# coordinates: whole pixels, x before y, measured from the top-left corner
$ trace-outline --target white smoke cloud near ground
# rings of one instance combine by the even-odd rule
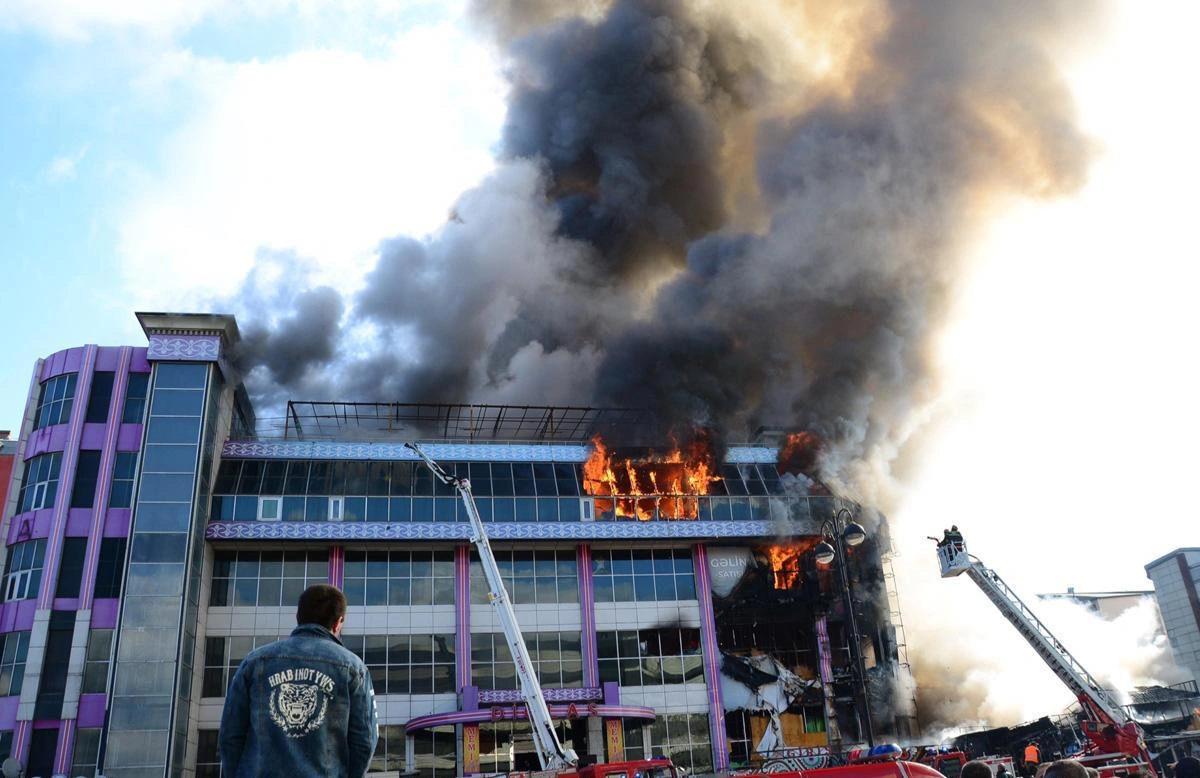
[[[479,18],[496,32],[510,78],[509,112],[494,174],[462,197],[450,221],[428,237],[398,236],[384,242],[360,292],[338,298],[319,290],[289,292],[292,311],[246,316],[251,387],[263,398],[614,404],[648,406],[669,426],[706,424],[730,439],[743,439],[759,425],[810,430],[825,439],[823,478],[892,515],[903,555],[902,588],[920,682],[931,672],[954,681],[942,687],[930,679],[922,701],[931,721],[987,720],[1006,724],[1052,701],[1056,682],[1005,622],[943,581],[922,584],[919,538],[940,528],[941,509],[923,513],[907,487],[936,424],[947,420],[937,341],[972,270],[973,250],[998,213],[1018,203],[1070,197],[1084,187],[1097,148],[1080,125],[1059,58],[1095,28],[1100,6],[1084,2],[931,5],[905,2],[771,3],[745,7],[632,0],[564,6],[509,4],[482,6]],[[1012,532],[1004,517],[992,516],[979,540]],[[1013,668],[1032,688],[1006,701]],[[1111,635],[1083,634],[1084,641],[1125,646]],[[1150,665],[1158,660],[1138,643],[1127,648]],[[290,359],[269,356],[281,344]],[[250,287],[242,300],[263,298]],[[989,660],[990,645],[1006,649]]]

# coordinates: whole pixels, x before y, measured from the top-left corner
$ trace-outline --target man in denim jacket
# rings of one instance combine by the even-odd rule
[[[308,587],[299,598],[296,627],[288,638],[254,650],[243,660],[231,682],[225,703],[218,737],[223,773],[228,778],[256,778],[260,776],[294,776],[298,778],[363,778],[379,738],[372,680],[364,662],[341,644],[340,637],[348,601],[338,588],[321,584]]]

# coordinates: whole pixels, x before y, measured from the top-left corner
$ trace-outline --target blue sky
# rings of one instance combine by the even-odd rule
[[[504,87],[493,57],[454,3],[258,3],[252,11],[218,0],[171,4],[124,2],[95,4],[66,2],[0,3],[0,101],[0,257],[10,282],[5,304],[11,327],[1,336],[5,358],[0,373],[0,428],[18,429],[33,363],[39,357],[82,342],[110,345],[144,342],[132,312],[200,307],[233,292],[261,249],[291,250],[310,260],[313,281],[353,284],[380,239],[400,232],[421,235],[437,227],[458,194],[486,173],[503,112]]]

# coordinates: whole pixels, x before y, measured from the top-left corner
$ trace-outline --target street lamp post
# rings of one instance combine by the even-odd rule
[[[847,570],[845,548],[860,545],[866,538],[866,530],[855,521],[852,513],[842,506],[833,516],[822,523],[821,531],[824,538],[815,548],[815,559],[819,564],[826,565],[836,560],[843,594],[850,633],[851,656],[857,689],[855,694],[862,699],[855,707],[859,725],[860,734],[865,734],[869,747],[875,745],[861,644]],[[848,519],[847,523],[842,522],[843,515]]]

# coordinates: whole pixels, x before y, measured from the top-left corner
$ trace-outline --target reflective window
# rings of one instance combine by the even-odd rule
[[[192,363],[164,362],[158,363],[155,384],[155,390],[166,389],[204,389],[210,365],[206,363]]]
[[[111,371],[98,371],[93,376],[85,417],[85,423],[103,423],[107,421],[108,411],[110,406],[115,373]]]
[[[600,682],[617,681],[623,686],[651,686],[687,683],[704,683],[699,628],[673,628],[605,631],[597,632],[597,650]]]
[[[581,687],[583,678],[581,640],[580,632],[524,632],[525,643],[542,687]],[[503,633],[478,633],[471,636],[472,666],[472,683],[484,689],[517,689],[518,685],[512,655]]]
[[[19,496],[19,512],[24,512],[53,507],[59,481],[62,453],[54,452],[33,457],[25,462],[25,472]]]
[[[344,590],[350,606],[409,605],[454,605],[454,567],[452,551],[414,551],[402,550],[380,551],[346,550],[345,555]]]
[[[65,695],[75,621],[75,612],[54,610],[50,615],[36,700],[33,714],[33,718],[42,720],[61,718]]]
[[[300,594],[310,585],[328,582],[328,552],[324,550],[266,551],[236,550],[215,552],[209,606],[275,606],[294,607],[298,602]]]
[[[149,373],[130,373],[122,413],[122,422],[139,424],[143,422],[149,383]]]
[[[95,775],[98,762],[102,728],[77,728],[75,736],[75,743],[70,776],[88,776]]]
[[[367,771],[368,775],[385,773],[391,776],[397,776],[405,773],[405,728],[401,725],[392,725],[386,726],[380,725],[379,730],[379,739]],[[197,773],[197,778],[202,777]]]
[[[322,497],[343,497],[343,521],[441,522],[468,520],[457,491],[435,480],[425,467],[411,462],[391,462],[298,460],[288,461],[226,460],[221,463],[213,489],[212,520],[231,520],[241,497],[255,495],[283,497],[283,520],[334,521],[328,504],[316,499]],[[481,516],[485,521],[553,522],[579,520],[579,465],[559,463],[483,463],[445,462],[440,464],[449,472],[470,477]]]
[[[0,636],[0,696],[19,696],[22,688],[25,665],[28,649],[30,631],[8,633]]]
[[[63,540],[55,597],[63,598],[79,598],[88,540],[84,538],[69,537]]]
[[[195,778],[220,778],[220,759],[218,737],[219,729],[199,729],[198,734],[198,740],[195,770]]]
[[[453,778],[458,775],[456,759],[458,740],[453,726],[416,731],[412,733],[414,744],[415,773],[411,774],[415,778]],[[387,727],[393,732],[389,737],[394,738],[387,747],[388,753],[400,753],[399,749],[404,747],[403,727]]]
[[[118,508],[131,508],[134,481],[136,473],[137,456],[136,452],[117,452],[115,457],[112,483],[109,498],[109,507]]]
[[[711,773],[713,769],[711,738],[708,713],[689,713],[659,715],[648,727],[650,753],[661,753],[670,758],[672,762],[690,775]]]
[[[501,578],[513,604],[575,604],[579,603],[578,582],[578,569],[574,550],[493,550]],[[488,604],[489,587],[477,555],[473,553],[471,565],[471,603],[476,604]]]
[[[94,598],[119,598],[125,559],[126,538],[103,538],[100,545],[96,576]]]
[[[455,673],[455,636],[451,634],[424,635],[420,634],[393,634],[389,635],[342,636],[343,644],[362,659],[370,671],[376,694],[422,694],[456,692]]]
[[[686,549],[611,550],[593,549],[592,568],[596,602],[671,601],[696,599],[694,568],[691,551]]]
[[[4,585],[4,601],[18,600],[36,597],[41,578],[45,552],[46,541],[41,539],[14,544],[9,549]]]
[[[113,630],[109,629],[90,629],[86,651],[81,693],[103,693],[107,691],[109,664],[111,659]]]
[[[34,418],[34,429],[39,429],[44,427],[68,422],[72,407],[75,393],[77,374],[69,373],[52,378],[42,383],[39,399]]]
[[[254,649],[281,639],[285,636],[253,636],[207,637],[205,641],[205,660],[201,697],[224,697],[228,688],[229,683],[243,659]]]
[[[80,450],[72,489],[71,508],[92,508],[99,474],[101,452],[96,450]]]

